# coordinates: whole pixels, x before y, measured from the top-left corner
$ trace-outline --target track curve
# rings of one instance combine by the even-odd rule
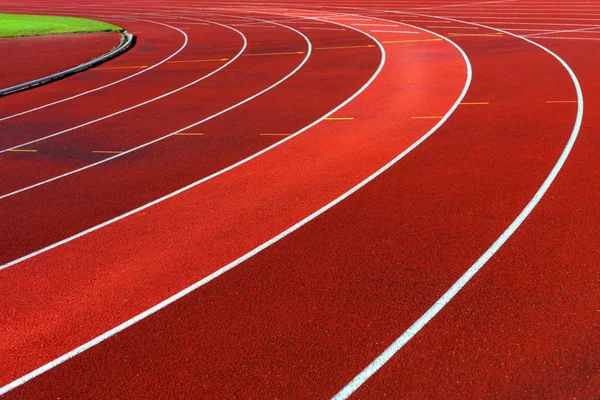
[[[199,19],[230,25],[248,36],[249,53],[201,86],[122,118],[49,141],[35,153],[11,154],[0,179],[8,188],[35,181],[85,162],[112,157],[109,153],[91,153],[92,148],[114,151],[172,132],[223,104],[234,104],[292,71],[306,52],[287,38],[275,23],[290,26],[310,39],[313,51],[305,66],[275,89],[201,125],[101,165],[0,200],[1,275],[2,383],[6,397],[301,397],[414,398],[594,397],[600,390],[597,298],[598,180],[596,167],[598,114],[595,65],[600,4],[579,1],[553,4],[530,0],[454,3],[441,0],[346,4],[336,0],[253,4],[239,1],[181,2],[170,4],[138,0],[126,5],[109,0],[83,6],[72,1],[51,7],[58,12],[111,15],[125,19],[152,19],[182,30],[193,40],[208,29]],[[96,86],[66,81],[41,95],[52,101]],[[44,1],[5,6],[6,10],[48,12]],[[24,97],[24,104],[8,103],[8,109],[21,111],[40,103]],[[131,70],[98,71],[96,85],[111,74],[127,76]],[[109,93],[102,90],[80,98],[110,101]],[[197,65],[185,64],[171,70],[197,74]],[[40,123],[34,111],[23,118],[31,121],[31,134]],[[68,123],[77,119],[66,113],[47,120]],[[127,84],[114,85],[113,99],[126,103],[118,95]],[[176,81],[184,76],[155,76]]]

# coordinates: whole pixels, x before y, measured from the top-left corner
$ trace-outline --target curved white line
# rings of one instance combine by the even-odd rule
[[[193,81],[168,92],[145,101],[104,116],[78,125],[52,134],[17,145],[4,149],[0,150],[0,154],[6,152],[33,144],[54,137],[79,129],[130,111],[144,106],[169,96],[183,90],[200,82],[215,74],[228,66],[238,58],[243,52],[246,49],[247,43],[246,37],[237,29],[220,23],[202,20],[198,20],[205,22],[215,24],[234,31],[242,37],[243,41],[243,46],[236,56],[220,67],[201,77]],[[185,35],[185,42],[187,45],[188,37],[183,31],[178,28],[172,27]],[[17,193],[20,191],[17,191],[0,196],[0,199]],[[24,188],[21,191],[34,187],[36,185]]]
[[[368,178],[356,187],[303,220],[250,252],[201,280],[181,291],[142,313],[141,313],[112,329],[48,363],[0,388],[0,396],[8,392],[55,367],[80,354],[113,336],[178,300],[250,258],[329,209],[357,190],[373,178]],[[360,89],[347,99],[322,117],[283,140],[274,144],[251,156],[227,168],[153,202],[64,240],[37,252],[17,260],[17,262],[27,259],[110,224],[165,200],[236,167],[297,136],[317,124],[349,103],[367,88],[379,74],[383,67],[386,58],[383,46],[373,37],[367,33],[355,28],[335,22],[327,21],[360,32],[374,41],[378,46],[382,55],[380,65],[373,75]],[[309,46],[309,54],[313,48],[307,39]],[[3,269],[10,265],[5,264],[0,269]]]
[[[110,83],[63,99],[52,102],[24,111],[4,117],[0,117],[0,122],[31,113],[54,105],[69,101],[76,98],[95,92],[120,83],[151,70],[166,62],[178,54],[187,46],[188,40],[187,35],[182,31],[170,25],[155,21],[138,19],[137,21],[147,22],[165,26],[178,31],[184,35],[184,43],[179,49],[159,62],[143,70]]]
[[[408,24],[404,24],[433,34],[442,38],[456,47],[465,60],[467,68],[467,77],[464,89],[455,104],[439,122],[416,142],[383,167],[344,194],[304,219],[255,249],[187,288],[144,312],[64,355],[20,378],[1,388],[0,395],[5,393],[17,387],[72,358],[140,321],[197,289],[257,254],[322,214],[354,193],[388,169],[430,136],[443,124],[457,107],[464,97],[468,89],[472,76],[470,63],[464,52],[453,42],[434,33]],[[334,113],[346,105],[366,89],[380,73],[385,62],[386,54],[384,49],[380,42],[367,33],[353,27],[331,21],[327,21],[362,33],[373,40],[378,46],[382,55],[379,67],[370,79],[353,95],[334,109],[316,121],[287,138],[254,155],[248,159],[253,158],[286,141],[298,135]],[[187,187],[190,188],[200,183],[200,181]],[[230,169],[236,166],[234,165],[228,168]],[[318,20],[317,18],[308,18]]]
[[[45,252],[117,221],[152,206],[226,172],[258,156],[290,139],[325,118],[324,116],[295,134],[288,137],[234,164],[169,194],[112,219],[83,231],[39,250],[0,266],[0,270],[4,269]],[[306,36],[293,28],[278,24],[297,33],[304,38],[308,47],[306,54],[302,62],[293,70],[279,81],[257,93],[234,105],[193,124],[187,126],[160,138],[107,158],[97,162],[44,182],[48,182],[80,171],[103,163],[145,147],[191,128],[212,119],[244,104],[271,90],[288,79],[296,73],[303,67],[310,57],[312,53],[312,44]],[[331,115],[332,111],[326,115]],[[8,196],[4,195],[0,199]]]
[[[439,17],[407,12],[384,11],[386,12],[424,16],[469,24],[494,30],[526,41],[544,50],[560,62],[570,75],[577,93],[578,109],[576,119],[573,130],[567,144],[557,162],[537,192],[518,216],[483,255],[414,323],[382,353],[335,395],[333,399],[337,400],[346,399],[351,395],[386,363],[434,317],[446,306],[504,244],[519,227],[536,206],[552,184],[565,162],[577,138],[580,129],[583,116],[583,95],[578,79],[568,64],[552,51],[533,41],[507,31],[478,24],[444,17]]]
[[[0,153],[21,147],[83,127],[142,106],[177,92],[195,84],[217,73],[237,60],[243,53],[247,47],[247,41],[245,36],[239,30],[214,22],[212,23],[223,26],[236,32],[242,37],[243,42],[243,46],[235,56],[225,64],[200,78],[181,87],[169,92],[144,102],[97,119],[60,132],[0,151]],[[184,130],[213,118],[223,113],[224,110],[201,121],[169,134],[120,153],[97,162],[89,164],[85,166],[53,177],[19,189],[0,195],[0,200],[63,178],[96,166],[125,155],[174,135]],[[225,112],[233,108],[231,107],[225,110]],[[242,103],[238,103],[234,108]]]
[[[308,60],[312,52],[312,45],[309,39],[301,32],[291,27],[271,21],[263,21],[263,22],[277,25],[292,31],[303,37],[307,44],[308,48],[307,52],[303,60],[296,68],[283,78],[277,82],[263,90],[221,111],[192,124],[153,140],[142,144],[118,154],[111,156],[99,161],[70,171],[8,193],[0,195],[0,200],[17,194],[49,183],[80,172],[123,156],[168,138],[188,129],[199,125],[215,118],[250,101],[271,90],[292,76],[302,68]],[[246,39],[241,32],[238,31],[234,28],[230,28],[241,34],[244,40],[244,46],[237,55],[228,62],[216,70],[194,82],[185,86],[190,85],[206,78],[218,72],[236,60],[242,53],[245,49],[247,44]],[[199,19],[180,17],[187,19],[198,21],[204,21]],[[127,111],[126,109],[112,115]],[[251,18],[238,17],[238,18],[251,19]],[[4,266],[0,266],[0,270],[4,268]],[[253,19],[259,21],[263,20]],[[222,25],[215,22],[215,24]]]

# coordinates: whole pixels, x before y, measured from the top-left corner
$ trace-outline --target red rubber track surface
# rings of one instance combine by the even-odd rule
[[[334,24],[338,21],[369,33],[383,44],[387,59],[375,80],[348,105],[299,135],[240,166],[147,209],[43,253],[1,270],[2,386],[85,343],[227,265],[343,194],[403,151],[434,126],[456,101],[466,80],[465,61],[455,46],[429,33],[376,32],[417,29],[392,23],[396,20],[429,29],[455,42],[471,61],[472,81],[463,102],[434,134],[367,185],[305,225],[168,306],[9,392],[7,398],[65,397],[76,398],[326,398],[335,395],[419,318],[490,246],[525,207],[555,165],[573,132],[578,110],[576,89],[566,67],[549,53],[520,38],[460,21],[476,22],[531,37],[565,60],[581,83],[585,105],[583,124],[573,151],[552,186],[521,227],[452,301],[353,394],[357,398],[596,398],[600,393],[599,279],[597,134],[598,120],[597,42],[593,30],[553,33],[549,30],[588,29],[600,18],[600,3],[519,0],[511,3],[449,2],[306,2],[279,8],[235,2],[183,3],[167,11],[159,2],[133,2],[121,14],[149,18],[163,9],[163,23],[183,15],[237,25],[240,16],[278,21],[300,30],[310,39],[315,50],[302,70],[264,95],[193,129],[205,136],[175,136],[108,163],[1,200],[2,262],[10,261],[130,210],[207,176],[282,139],[260,133],[293,133],[324,115],[362,87],[380,66],[381,52],[365,34]],[[141,109],[39,143],[34,154],[2,153],[3,185],[13,189],[106,156],[88,154],[94,149],[125,149],[168,133],[256,93],[292,71],[304,55],[243,56],[209,79]],[[287,29],[236,25],[248,39],[247,53],[307,51],[304,41]],[[289,20],[290,14],[324,18],[327,22]],[[213,28],[202,25],[187,30],[192,44],[195,36]],[[431,16],[382,13],[381,9],[415,12]],[[107,3],[92,9],[115,13],[114,5]],[[334,16],[335,12],[357,13],[362,17]],[[48,7],[43,2],[31,2],[32,10]],[[200,71],[177,67],[182,76]],[[66,114],[58,122],[68,124],[73,116]],[[112,101],[109,90],[97,96]],[[26,119],[35,127],[35,112]],[[214,30],[216,40],[228,33]],[[84,99],[75,106],[87,110]]]
[[[13,94],[9,97],[0,99],[1,110],[0,119],[18,113],[82,93],[89,90],[106,85],[124,78],[140,71],[132,68],[119,69],[115,67],[144,66],[152,66],[173,55],[184,45],[184,36],[173,28],[150,22],[126,20],[127,27],[136,37],[136,45],[129,49],[126,57],[117,57],[103,64],[99,67],[86,71],[38,88],[34,91],[25,91]],[[64,106],[73,107],[78,104],[79,100],[48,107],[51,118],[53,114],[64,114]],[[124,24],[124,19],[112,19],[102,16],[103,19],[116,24]],[[0,122],[3,132],[10,132],[7,121]],[[3,134],[3,145],[10,145],[16,141],[6,142],[12,135],[5,139]],[[138,95],[129,91],[125,91],[125,98]],[[103,99],[101,91],[97,93],[99,99]],[[16,117],[15,122],[26,117]],[[89,15],[90,19],[96,15]],[[93,111],[88,109],[88,113]]]
[[[596,244],[599,232],[595,222],[600,218],[598,207],[598,171],[591,163],[600,149],[595,133],[599,120],[597,95],[599,87],[592,64],[599,61],[597,56],[580,57],[598,47],[580,43],[556,43],[549,39],[540,42],[562,56],[576,72],[586,96],[586,114],[576,150],[544,201],[498,257],[494,258],[451,304],[414,341],[361,391],[357,392],[357,398],[371,398],[375,395],[401,393],[411,396],[427,396],[447,398],[485,397],[504,398],[518,397],[541,398],[597,398],[600,393],[600,348],[598,296],[600,292],[600,273],[597,267],[600,251]],[[422,360],[434,360],[425,368]],[[412,379],[399,379],[400,374]]]
[[[259,98],[194,129],[208,137],[173,137],[110,162],[26,192],[4,199],[2,233],[8,248],[2,261],[18,257],[67,237],[153,200],[221,169],[268,146],[282,137],[259,135],[263,133],[292,133],[310,123],[333,108],[359,88],[375,70],[378,60],[359,55],[378,52],[372,48],[315,51],[304,68],[290,79]],[[15,189],[101,159],[108,155],[90,153],[94,150],[125,150],[172,132],[232,105],[272,85],[289,73],[302,61],[303,55],[241,57],[232,65],[202,82],[174,95],[131,112],[124,118],[103,121],[38,144],[35,157],[25,157],[20,153],[4,153],[6,173],[3,187]],[[268,40],[263,44],[280,52],[283,39],[286,43],[285,51],[305,51],[307,46],[302,38],[290,31],[280,27],[278,37]],[[329,66],[333,63],[343,66],[332,74],[328,85],[307,86],[305,82],[327,76]],[[256,37],[264,34],[264,30],[254,28],[247,33],[249,43],[248,54],[258,53]],[[363,36],[351,31],[343,34],[339,40],[342,45],[349,40],[359,46],[368,43]],[[321,46],[319,34],[309,34],[314,47]],[[298,107],[281,106],[281,93],[286,93],[286,104],[298,104]],[[254,78],[240,87],[244,74],[250,74]],[[115,193],[126,192],[130,194],[115,201]],[[348,78],[363,75],[348,85]],[[260,117],[268,109],[270,118]],[[336,45],[335,36],[327,43]],[[16,226],[24,228],[17,232]]]
[[[63,105],[54,106],[8,120],[0,122],[6,133],[0,141],[0,148],[4,149],[74,127],[133,106],[174,90],[196,80],[224,64],[222,60],[231,58],[237,54],[243,43],[242,38],[235,31],[216,25],[195,25],[185,33],[190,37],[185,48],[170,60],[147,72],[121,83],[83,97],[74,102],[69,103],[69,115],[58,111]],[[106,63],[83,74],[81,77],[95,82],[99,74],[113,74],[123,68],[130,71],[141,66],[148,66],[149,60],[140,60],[138,56],[132,60],[128,57],[111,63]],[[1,182],[0,187],[6,192],[29,182],[27,172],[38,174],[30,180],[35,183],[43,178],[42,171],[27,167],[26,171],[12,171],[18,178],[18,183],[11,180]],[[152,115],[165,117],[156,109],[164,109],[163,103],[176,101],[170,96],[150,104],[155,107]],[[180,43],[183,38],[180,32],[170,29],[168,38],[160,39]],[[58,136],[55,140],[72,142],[72,137],[86,136],[76,129],[66,136]],[[88,126],[93,132],[93,137],[102,136],[100,124],[93,124]],[[139,51],[152,54],[154,47],[150,44],[141,44]],[[43,169],[43,173],[51,176],[58,171],[58,165],[52,169],[48,166]],[[133,111],[122,115],[133,122],[142,117],[131,115]],[[110,118],[106,122],[117,121],[119,128],[111,128],[118,131],[122,125],[119,118]],[[41,143],[29,146],[44,151],[39,147]],[[200,60],[200,62],[182,63],[176,61],[191,61]],[[12,170],[12,165],[6,167]]]
[[[120,44],[121,36],[116,32],[99,32],[97,33],[65,34],[42,36],[7,38],[0,39],[0,54],[2,54],[2,61],[0,65],[0,88],[7,88],[61,72],[91,60],[109,51]]]
[[[55,277],[48,277],[46,290],[37,285],[35,291],[7,302],[6,315],[10,315],[15,327],[37,315],[36,338],[44,330],[48,336],[35,347],[57,346],[51,320],[45,319],[46,312],[32,306],[40,302],[34,298],[44,298],[50,309],[69,309],[73,304],[63,304],[63,295],[56,296],[56,285],[66,280],[89,294],[79,294],[77,314],[84,316],[92,337],[147,307],[148,302],[154,303],[215,271],[221,266],[242,255],[340,194],[414,141],[434,123],[412,123],[410,115],[424,109],[440,113],[447,109],[460,91],[465,68],[460,57],[446,42],[432,42],[423,50],[406,45],[390,50],[388,65],[380,77],[381,89],[375,87],[360,100],[343,111],[353,113],[356,122],[349,122],[362,133],[346,132],[348,122],[326,121],[262,158],[260,162],[251,164],[182,196],[152,209],[152,216],[140,215],[144,222],[120,224],[98,233],[102,243],[96,250],[109,249],[116,268],[110,272],[106,263],[97,263],[98,254],[89,258],[83,254],[73,257],[74,247],[63,247],[59,253],[47,253],[52,258],[40,264],[41,258],[32,261],[31,268],[15,268],[8,271],[5,289],[19,284],[19,293],[31,286],[27,281],[41,269],[66,257],[87,265],[85,272],[75,270],[67,279],[62,268]],[[132,251],[133,241],[123,247],[121,238],[132,234],[140,226],[156,233],[145,236],[135,245],[143,251],[151,242],[155,249],[148,258],[135,260],[144,269],[139,271],[146,283],[134,290],[137,285],[129,271],[122,273],[119,259]],[[394,97],[398,103],[397,115],[384,117],[378,122],[391,128],[389,135],[374,137],[369,119],[372,115],[366,107],[386,104]],[[412,73],[400,78],[395,76],[393,71],[403,68],[409,69],[415,61],[437,54],[444,54],[454,52],[455,62],[432,63],[415,83]],[[394,88],[404,91],[430,84],[432,90],[448,91],[437,105],[427,104],[427,95],[416,92],[410,104],[401,104],[405,97],[393,94]],[[108,313],[96,314],[94,326],[90,325],[90,312],[106,300],[115,297],[118,290],[125,306],[119,313],[114,308]],[[183,236],[181,243],[174,244],[170,238],[184,227],[186,231],[204,232],[201,236]],[[19,354],[32,347],[27,340],[19,344],[8,340],[6,350],[20,348]],[[58,350],[72,348],[79,336],[69,339],[66,331]],[[451,68],[458,83],[447,83],[440,72]],[[92,287],[87,287],[92,270],[105,277]],[[398,136],[393,129],[402,126],[414,129],[415,134]],[[207,210],[201,220],[193,222],[198,209]],[[169,263],[172,267],[167,270],[163,260],[175,258],[180,261]],[[29,335],[22,331],[12,337],[20,341]],[[282,165],[293,160],[293,168],[280,169]],[[266,206],[278,212],[273,216],[266,213]],[[95,235],[84,239],[96,243],[99,238]],[[286,203],[285,209],[277,211],[277,203]],[[336,159],[331,160],[331,153],[335,148]],[[197,270],[192,274],[184,272],[190,268]],[[346,166],[351,162],[356,164],[353,169]],[[111,295],[105,298],[109,287]],[[181,208],[183,203],[192,207]],[[313,178],[307,181],[305,174]],[[361,151],[368,146],[369,152]]]

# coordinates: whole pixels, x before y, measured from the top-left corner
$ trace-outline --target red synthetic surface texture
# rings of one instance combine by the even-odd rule
[[[7,133],[0,141],[0,148],[4,149],[68,129],[131,107],[169,92],[195,81],[226,63],[221,59],[234,57],[242,48],[243,40],[235,31],[216,25],[194,27],[187,35],[193,35],[184,49],[168,61],[146,72],[121,83],[90,94],[77,101],[69,103],[69,115],[59,112],[63,106],[50,107],[9,120],[0,122]],[[148,60],[141,60],[137,57],[118,58],[120,63],[110,62],[81,74],[81,78],[97,81],[99,74],[114,74],[121,67],[133,67],[148,66]],[[25,185],[28,174],[45,172],[51,176],[54,171],[48,166],[42,170],[28,168],[23,171],[13,171],[20,183]],[[169,96],[148,104],[156,107],[151,114],[161,116],[156,110],[167,102],[181,107],[181,103]],[[58,136],[55,140],[68,140],[72,146],[77,146],[77,138],[81,136],[77,130],[70,132],[69,136]],[[133,123],[151,123],[145,118],[128,112],[122,115]],[[181,41],[182,33],[171,29],[168,33],[169,38],[162,37],[161,40]],[[154,46],[141,44],[139,52],[154,54]],[[12,187],[9,182],[3,181],[0,185],[3,191],[10,191]],[[97,138],[100,129],[97,124],[89,125]],[[194,63],[176,63],[176,61],[214,60]],[[112,129],[126,129],[119,120],[119,126]],[[33,182],[42,181],[42,176],[37,175]],[[135,109],[142,111],[150,107]],[[29,147],[39,148],[38,144]],[[106,123],[116,120],[111,118]]]
[[[2,233],[7,247],[4,260],[20,256],[114,217],[215,172],[256,152],[281,139],[275,136],[260,136],[261,133],[292,133],[316,120],[360,88],[377,67],[378,59],[358,57],[365,52],[377,55],[377,50],[370,48],[315,51],[305,66],[295,75],[259,98],[190,131],[205,133],[202,137],[175,136],[110,162],[4,200]],[[4,182],[18,182],[30,176],[52,177],[57,172],[65,172],[104,158],[107,154],[93,154],[94,150],[125,150],[175,131],[234,104],[276,83],[300,64],[305,55],[241,57],[228,68],[190,88],[130,113],[125,121],[121,118],[101,122],[40,143],[37,147],[42,154],[4,153],[0,157],[7,159]],[[282,29],[279,34],[296,41],[292,50],[306,50],[306,42],[292,31]],[[248,54],[257,53],[254,38],[262,31],[255,28],[247,34],[249,41]],[[360,44],[365,43],[365,38],[357,32],[344,33],[341,40],[348,35]],[[239,81],[244,73],[252,73],[254,79],[239,89]],[[300,107],[281,106],[281,93],[293,93],[287,97],[288,104],[299,103]],[[314,79],[329,79],[326,85],[307,86],[306,82]],[[340,63],[344,68],[330,72],[327,68],[332,63]],[[317,35],[308,33],[316,46],[320,43]],[[114,193],[127,192],[128,196],[115,199]],[[265,44],[276,46],[279,39],[272,39]],[[269,110],[270,118],[263,118],[265,110]],[[352,76],[357,77],[350,85],[347,79]],[[40,216],[31,218],[31,212]],[[166,118],[175,114],[178,118]],[[43,229],[31,229],[35,225]]]
[[[71,68],[91,60],[109,51],[118,45],[122,36],[116,32],[99,32],[97,33],[86,33],[8,38],[0,38],[0,54],[2,54],[2,61],[0,65],[0,88],[6,88],[48,76]]]
[[[253,162],[151,209],[130,219],[82,239],[89,243],[99,243],[98,248],[90,253],[88,246],[77,242],[33,260],[29,267],[17,268],[7,272],[4,288],[20,295],[12,300],[6,299],[5,315],[12,321],[13,340],[6,340],[6,351],[16,351],[25,362],[32,357],[22,357],[27,348],[43,347],[45,353],[53,357],[78,344],[79,335],[67,333],[80,324],[76,315],[85,316],[87,336],[91,338],[200,279],[247,252],[343,193],[399,153],[428,130],[434,122],[416,123],[409,117],[424,112],[444,113],[452,104],[462,89],[465,72],[462,57],[446,42],[431,42],[421,49],[408,44],[403,46],[393,45],[388,46],[388,60],[377,82],[360,97],[335,115],[353,115],[354,121],[326,121],[261,158],[260,162]],[[25,293],[32,281],[49,263],[79,265],[67,277],[64,269],[57,269],[58,274],[52,277],[47,275],[44,287],[36,286],[35,292]],[[416,82],[410,70],[415,61],[438,54],[449,58],[442,64],[430,63],[427,71],[421,70],[420,80]],[[33,338],[21,330],[22,322],[34,319],[38,321],[34,329],[38,341],[45,331],[49,336],[34,346],[27,342]],[[377,114],[376,110],[394,99],[399,103],[395,115],[379,115],[377,129],[372,128],[372,120]],[[436,105],[428,104],[426,95],[414,92],[414,88],[428,86],[443,93]],[[47,311],[56,308],[71,310],[67,319],[46,319]],[[107,313],[90,313],[106,301],[126,305],[120,311],[114,307]],[[123,243],[121,238],[137,236],[141,225],[145,232],[138,243]],[[66,294],[75,290],[79,292],[77,303],[62,304]],[[62,330],[61,340],[57,343],[55,325],[65,323],[73,327]],[[150,245],[156,249],[146,258],[133,248],[145,249]],[[106,258],[98,254],[108,248],[113,267],[106,264]],[[97,274],[105,278],[90,286],[90,277]],[[122,269],[123,262],[133,253],[141,255],[127,262],[128,268]],[[44,311],[35,305],[43,298],[49,307]],[[413,92],[412,103],[401,103],[408,92]],[[56,287],[66,280],[70,284],[58,293]],[[393,73],[400,68],[408,72],[401,77]],[[188,231],[177,244],[171,239]],[[292,167],[280,169],[286,161],[292,161]],[[77,248],[88,248],[83,254],[74,254]],[[277,203],[286,203],[285,209],[278,210]],[[354,132],[347,132],[347,124],[352,124]],[[452,71],[452,81],[448,82],[446,74]],[[387,134],[382,136],[379,130],[384,127]],[[135,290],[136,282],[146,282]],[[32,368],[28,365],[19,364],[22,369]]]
[[[591,65],[600,60],[595,56],[582,61],[579,57],[590,45],[543,41],[545,45],[562,56],[575,71],[583,87],[587,111],[574,154],[547,196],[552,200],[541,203],[536,212],[506,246],[501,255],[487,265],[454,301],[426,329],[362,390],[356,398],[371,398],[376,395],[402,393],[415,397],[428,396],[448,398],[484,397],[573,398],[596,398],[600,392],[600,339],[598,333],[600,315],[596,301],[600,287],[600,272],[594,267],[600,253],[596,241],[598,230],[594,222],[599,218],[597,205],[599,194],[597,170],[589,164],[599,150],[594,127],[600,123],[596,94],[599,86]],[[424,368],[423,360],[435,360]],[[412,379],[399,379],[400,374]]]
[[[571,135],[577,111],[576,92],[567,70],[549,53],[521,39],[457,21],[359,10],[351,7],[387,8],[475,21],[523,34],[543,33],[532,37],[565,59],[581,82],[586,106],[581,134],[562,171],[534,212],[473,280],[428,324],[354,394],[356,398],[594,398],[600,395],[598,235],[598,154],[597,41],[576,39],[594,35],[594,13],[600,14],[600,2],[552,3],[521,0],[509,3],[450,2],[305,2],[282,9],[236,3],[130,4],[121,9],[108,2],[101,6],[105,12],[148,18],[187,28],[191,50],[208,57],[222,47],[234,51],[234,37],[213,27],[176,25],[181,15],[240,25],[240,16],[276,20],[304,32],[316,49],[304,69],[262,97],[194,129],[205,136],[176,137],[68,178],[1,200],[2,262],[9,261],[170,192],[282,139],[260,133],[292,133],[320,117],[356,91],[374,72],[380,60],[378,49],[363,35],[336,25],[293,16],[322,17],[352,25],[382,40],[388,57],[380,75],[363,93],[331,117],[355,119],[325,121],[247,163],[150,208],[0,272],[3,297],[1,304],[3,385],[65,353],[152,306],[255,248],[332,200],[375,171],[428,131],[440,119],[416,117],[443,115],[454,103],[465,82],[465,63],[456,48],[425,33],[376,32],[414,29],[393,23],[402,21],[436,31],[463,48],[473,68],[473,80],[464,101],[434,135],[369,184],[301,228],[171,305],[8,393],[7,398],[63,397],[72,398],[324,398],[333,396],[421,316],[504,231],[536,192],[556,162]],[[99,146],[130,147],[268,86],[299,64],[302,55],[244,56],[208,81],[138,111],[40,143],[36,154],[3,154],[6,188],[32,182],[93,160],[88,151]],[[129,95],[124,84],[73,104],[83,115],[48,116],[54,125],[89,119],[99,98],[115,109],[163,85],[144,88],[143,80],[133,80]],[[248,36],[249,52],[303,51],[299,37],[262,24],[235,26]],[[202,70],[178,66],[174,75],[166,65],[148,77],[173,86]],[[13,137],[32,135],[44,122],[33,114],[11,122]],[[106,81],[105,71],[97,71],[86,84]],[[329,14],[343,10],[364,15],[351,17]],[[550,30],[579,29],[586,31],[551,34]],[[169,30],[151,30],[157,41]],[[64,81],[65,94],[78,88]],[[74,12],[69,2],[61,10]]]
[[[13,94],[9,97],[0,99],[1,110],[0,119],[21,112],[79,94],[117,81],[138,72],[138,69],[116,69],[116,67],[143,66],[141,65],[153,66],[175,54],[184,44],[184,35],[173,27],[163,26],[156,22],[134,21],[127,21],[127,29],[136,36],[136,45],[128,50],[126,54],[108,61],[99,67],[76,74],[64,79],[39,87],[34,91],[24,91]],[[77,100],[48,107],[53,114],[64,114],[64,106],[73,107],[81,101],[85,101],[87,96],[82,96]],[[124,19],[117,18],[113,19],[105,18],[109,23],[122,24]],[[128,92],[126,98],[136,94]],[[5,132],[11,132],[6,127]],[[9,122],[0,122],[4,124]]]

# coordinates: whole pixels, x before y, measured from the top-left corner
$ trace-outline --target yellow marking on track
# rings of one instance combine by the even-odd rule
[[[461,102],[460,105],[489,105],[489,102]]]
[[[305,52],[275,52],[273,53],[255,53],[243,54],[243,56],[262,56],[281,55],[294,55],[305,54]]]
[[[326,121],[341,121],[354,120],[354,117],[332,117],[328,118],[325,118]]]
[[[203,133],[185,132],[181,132],[174,135],[177,136],[202,136],[205,134]]]
[[[218,59],[210,59],[190,60],[181,60],[169,61],[165,62],[168,64],[181,63],[193,63],[210,62],[223,61],[227,61],[230,59],[226,58],[222,58]]]
[[[96,151],[92,151],[92,153],[101,154],[119,154],[123,153],[122,151],[118,151],[102,150],[98,150]]]
[[[284,133],[261,133],[260,136],[289,136],[292,134]]]
[[[410,118],[413,119],[440,119],[444,117],[440,116],[414,116]]]
[[[551,101],[546,101],[547,104],[566,103],[577,103],[577,100],[549,100]]]
[[[387,41],[383,41],[380,43],[384,44],[401,43],[423,42],[425,42],[440,41],[444,39],[437,38],[435,39],[431,39],[411,40],[407,40]]]
[[[27,149],[10,149],[7,151],[11,152],[28,153],[33,153],[37,152],[37,150]]]
[[[148,68],[148,66],[143,65],[141,66],[124,66],[108,67],[104,67],[94,68],[91,70],[110,70],[129,69],[141,69]]]
[[[324,50],[343,49],[363,48],[372,48],[376,46],[374,45],[358,45],[354,46],[341,46],[327,47],[323,47],[315,48],[315,50]]]

